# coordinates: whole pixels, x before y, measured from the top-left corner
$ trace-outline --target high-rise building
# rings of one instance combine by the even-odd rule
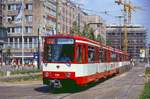
[[[44,36],[54,34],[54,30],[56,21],[56,2],[55,0],[3,0],[3,2],[2,2],[5,8],[3,10],[3,14],[5,18],[3,20],[3,25],[8,28],[8,39],[7,37],[8,44],[5,45],[5,48],[11,47],[11,54],[12,60],[19,64],[20,63],[22,63],[21,58],[24,57],[25,63],[26,64],[31,63],[35,60],[33,58],[35,53],[38,51],[38,42],[39,38],[41,38],[40,41],[42,47],[43,42],[43,38]],[[16,17],[19,13],[22,5],[22,1],[23,1],[24,7],[23,13],[24,15],[23,21],[22,21],[18,23],[15,20]],[[24,54],[22,57],[22,46],[24,50]],[[22,30],[23,28],[23,32],[22,34]],[[24,44],[22,43],[23,41],[24,43]],[[23,40],[22,38],[23,36]]]
[[[127,39],[128,37],[128,51],[130,58],[134,58],[139,59],[140,57],[140,50],[145,48],[146,46],[146,31],[145,27],[138,25],[131,25],[127,26],[128,35]],[[115,48],[122,49],[123,51],[124,33],[124,28],[123,26],[113,25],[109,25],[108,27],[107,25],[107,30],[106,34],[107,42],[109,41],[111,46]]]

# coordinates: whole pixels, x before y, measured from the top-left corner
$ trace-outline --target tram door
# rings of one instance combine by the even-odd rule
[[[79,63],[85,63],[86,61],[86,45],[82,44],[77,44],[76,47],[76,62]]]

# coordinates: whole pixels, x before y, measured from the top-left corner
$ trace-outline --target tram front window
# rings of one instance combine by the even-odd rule
[[[72,44],[52,44],[47,46],[48,48],[47,52],[48,50],[47,55],[48,55],[47,60],[49,62],[73,62],[74,56],[74,45]]]

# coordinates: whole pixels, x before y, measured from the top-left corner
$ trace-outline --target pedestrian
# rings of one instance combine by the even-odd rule
[[[132,66],[133,68],[135,64],[135,63],[133,58],[131,58],[130,63]]]

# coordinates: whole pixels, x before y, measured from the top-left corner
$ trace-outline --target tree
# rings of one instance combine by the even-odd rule
[[[105,40],[99,33],[96,39],[96,40],[100,42],[104,42]],[[111,42],[110,41],[110,43],[111,43]]]
[[[95,39],[94,31],[92,27],[91,29],[89,26],[90,25],[84,24],[83,32],[82,32],[81,36],[83,36],[93,40]]]
[[[74,21],[71,29],[70,35],[74,36],[72,35],[78,35],[78,28],[77,23],[78,22]]]
[[[95,37],[93,28],[89,28],[89,37],[87,38],[94,40],[95,40]]]
[[[73,35],[71,36],[76,35],[86,37],[93,40],[95,39],[94,31],[92,27],[91,29],[89,26],[90,25],[84,24],[83,32],[81,33],[77,30],[79,30],[79,26],[78,28],[77,23],[78,22],[74,21],[71,29],[70,35]]]
[[[106,42],[107,45],[111,45],[112,43],[112,41],[108,40]]]
[[[100,34],[99,33],[96,39],[97,41],[101,42],[102,40],[102,38]]]
[[[83,33],[82,31],[81,36],[88,37],[89,33],[89,25],[84,24]]]

